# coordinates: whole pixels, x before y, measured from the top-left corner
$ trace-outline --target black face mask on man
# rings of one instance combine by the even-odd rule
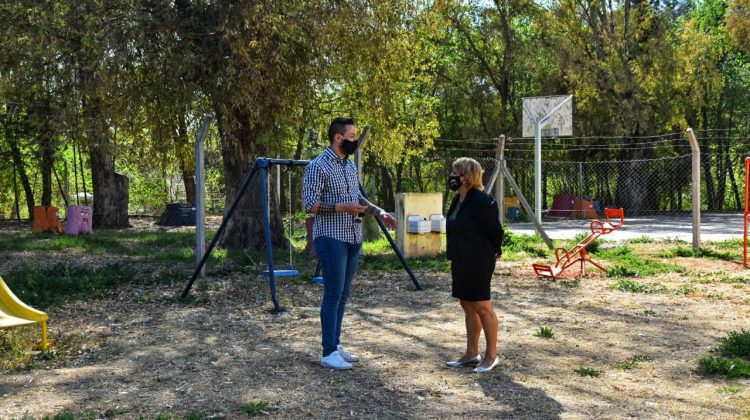
[[[344,152],[348,155],[353,155],[356,150],[358,146],[358,140],[352,141],[351,141],[344,139],[341,144],[341,147]]]
[[[453,191],[457,191],[461,185],[460,176],[456,176],[452,175],[448,177],[448,184],[449,188]]]

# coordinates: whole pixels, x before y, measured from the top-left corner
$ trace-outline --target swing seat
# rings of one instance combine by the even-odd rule
[[[292,277],[297,276],[299,275],[299,271],[294,269],[288,269],[286,270],[273,270],[274,276],[277,277]],[[261,272],[261,275],[268,276],[271,274],[268,270],[265,270]]]

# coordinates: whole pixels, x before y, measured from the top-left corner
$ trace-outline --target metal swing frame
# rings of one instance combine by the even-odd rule
[[[275,312],[280,313],[285,311],[278,301],[276,286],[276,277],[295,275],[299,273],[292,274],[283,272],[288,270],[274,270],[273,247],[271,240],[270,211],[267,192],[267,173],[269,168],[274,165],[294,166],[305,166],[309,164],[310,160],[275,159],[260,157],[253,164],[243,182],[235,198],[226,213],[216,233],[205,251],[188,283],[181,294],[181,299],[185,299],[221,236],[241,199],[245,194],[255,174],[259,174],[263,216],[267,259],[267,272],[270,290]],[[391,246],[409,275],[417,290],[422,290],[422,286],[417,279],[382,221],[376,218],[378,224],[388,240]],[[359,188],[363,197],[368,198],[360,183]]]

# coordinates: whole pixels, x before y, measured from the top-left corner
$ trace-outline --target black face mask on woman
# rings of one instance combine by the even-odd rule
[[[449,188],[453,191],[457,191],[461,185],[460,176],[455,176],[451,175],[448,179],[448,184]]]
[[[344,152],[348,155],[352,155],[356,150],[358,146],[358,140],[353,141],[349,141],[345,139],[341,142],[341,147]]]

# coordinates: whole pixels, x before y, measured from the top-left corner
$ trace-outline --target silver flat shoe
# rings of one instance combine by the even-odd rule
[[[489,372],[490,371],[500,363],[499,357],[496,357],[493,362],[489,366],[485,367],[480,365],[474,369],[474,372],[479,373]]]
[[[481,362],[481,358],[480,355],[476,355],[476,356],[466,361],[462,362],[458,360],[446,362],[446,366],[454,368],[462,367],[464,366],[476,364]]]

